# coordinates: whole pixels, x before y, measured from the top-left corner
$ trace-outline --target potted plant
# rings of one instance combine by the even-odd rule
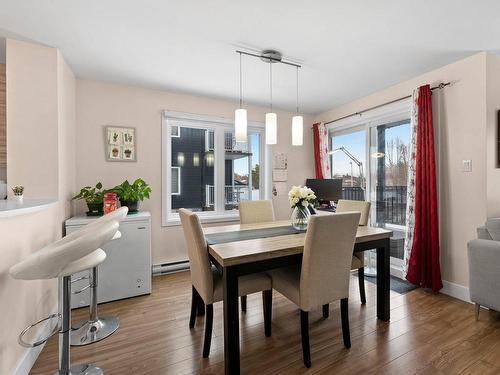
[[[117,186],[110,190],[111,191],[117,193],[122,207],[126,206],[129,210],[129,213],[133,213],[138,212],[139,202],[147,198],[150,199],[151,188],[145,181],[139,178],[140,179],[136,179],[131,185],[127,179],[121,184]]]
[[[12,187],[12,190],[14,194],[14,199],[20,203],[24,202],[23,201],[23,197],[24,187],[20,185],[17,185]]]
[[[102,183],[98,182],[95,187],[87,186],[82,188],[79,193],[72,198],[72,200],[77,200],[82,199],[86,202],[88,209],[87,216],[99,216],[103,214],[103,196],[106,191],[102,189]]]

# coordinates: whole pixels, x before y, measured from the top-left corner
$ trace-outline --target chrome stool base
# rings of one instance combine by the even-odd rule
[[[101,340],[109,336],[117,330],[119,326],[119,319],[114,316],[101,316],[95,321],[86,321],[77,328],[72,328],[70,335],[70,342],[72,346],[81,346],[90,344]]]
[[[92,364],[85,364],[83,365],[76,365],[70,368],[70,372],[67,374],[63,374],[59,371],[54,374],[55,375],[104,375],[104,372],[98,367]]]

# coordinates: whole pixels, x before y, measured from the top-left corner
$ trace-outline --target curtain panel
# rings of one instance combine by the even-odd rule
[[[414,90],[412,98],[410,144],[410,157],[408,175],[406,225],[404,273],[407,280],[416,285],[437,291],[442,288],[439,257],[439,229],[436,182],[436,170],[434,146],[434,135],[432,111],[432,93],[429,85],[425,85]]]
[[[330,155],[328,153],[329,144],[328,139],[328,131],[326,127],[323,123],[315,123],[313,126],[314,154],[315,168],[316,179],[332,178],[331,177]]]

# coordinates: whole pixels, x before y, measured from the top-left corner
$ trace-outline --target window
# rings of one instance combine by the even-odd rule
[[[181,193],[181,188],[180,171],[180,167],[171,167],[171,194],[174,195],[180,195]]]
[[[263,142],[263,127],[259,124],[249,124],[249,135],[247,143],[235,143],[232,120],[213,118],[169,112],[165,112],[163,120],[163,136],[162,143],[164,171],[163,176],[163,225],[179,225],[178,209],[185,208],[198,212],[201,221],[225,221],[240,218],[237,211],[240,200],[263,199],[265,195],[264,170],[261,160],[265,160]]]
[[[331,157],[333,178],[343,178],[343,198],[353,200],[367,200],[371,202],[370,225],[388,228],[392,230],[394,234],[391,240],[391,273],[401,277],[405,233],[407,180],[410,134],[410,109],[411,103],[407,101],[401,101],[365,113],[361,116],[353,116],[337,122],[329,126],[331,147],[334,152]],[[375,263],[367,260],[367,266]]]

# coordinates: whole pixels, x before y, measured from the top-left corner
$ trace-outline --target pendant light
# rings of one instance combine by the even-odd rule
[[[239,53],[239,92],[240,90],[239,97],[239,108],[235,110],[235,141],[238,143],[247,143],[247,110],[242,108],[242,63],[241,59],[243,54]]]
[[[298,74],[299,68],[297,65],[296,70],[296,115],[292,117],[292,146],[303,146],[303,117],[299,113],[299,101]]]
[[[270,112],[265,114],[265,132],[266,144],[273,145],[277,144],[277,115],[273,112],[272,101],[272,62],[270,59],[269,63],[270,71]]]

